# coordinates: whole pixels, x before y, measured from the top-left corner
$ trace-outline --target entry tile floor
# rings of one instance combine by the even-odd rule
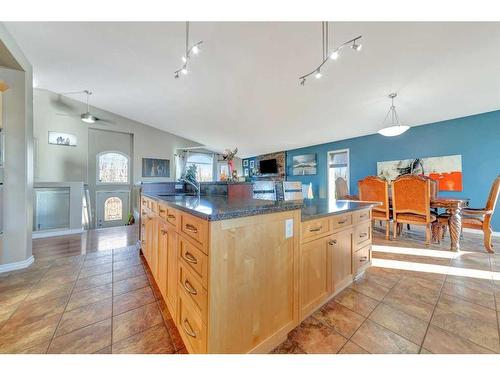
[[[275,349],[272,353],[325,353],[356,354],[411,353],[415,354],[448,353],[500,353],[500,254],[488,255],[483,249],[481,236],[466,233],[461,241],[462,249],[457,253],[449,251],[449,241],[428,247],[424,246],[424,233],[415,227],[404,231],[402,236],[394,240],[385,240],[383,228],[374,226],[373,264],[357,282],[335,296],[290,333],[285,341]],[[500,241],[494,239],[494,247],[500,250]]]
[[[289,334],[287,339],[272,353],[328,353],[351,354],[384,353],[500,353],[499,327],[500,321],[500,254],[489,255],[484,252],[481,236],[466,233],[462,241],[462,252],[449,252],[449,241],[426,248],[423,244],[424,232],[414,227],[396,240],[384,240],[384,229],[376,225],[374,229],[373,264],[360,279],[326,303]],[[82,235],[33,240],[35,263],[27,269],[0,275],[0,353],[186,353],[185,348],[143,258],[136,249],[137,226],[91,230]],[[494,247],[500,249],[500,241],[495,238]]]
[[[92,230],[83,235],[33,240],[35,263],[28,269],[0,275],[0,353],[185,353],[185,348],[143,258],[137,251],[137,226]]]

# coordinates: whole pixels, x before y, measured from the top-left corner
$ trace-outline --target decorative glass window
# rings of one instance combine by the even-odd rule
[[[120,198],[116,197],[110,197],[105,200],[104,205],[104,221],[111,221],[122,220],[122,201]]]
[[[213,157],[211,154],[197,153],[193,153],[188,156],[186,163],[186,168],[192,165],[196,165],[197,169],[197,180],[201,182],[213,181]]]
[[[98,155],[97,168],[98,166],[98,183],[128,184],[129,180],[128,172],[129,168],[129,158],[124,154],[116,152],[107,152]]]

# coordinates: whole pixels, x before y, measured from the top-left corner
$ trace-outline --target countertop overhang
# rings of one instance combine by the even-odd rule
[[[209,221],[216,221],[265,214],[301,209],[301,220],[306,221],[318,218],[342,213],[371,208],[380,204],[374,202],[367,202],[343,200],[331,200],[318,198],[292,201],[278,201],[251,199],[231,198],[227,196],[213,195],[208,195],[199,197],[190,195],[162,195],[149,193],[144,193],[144,195],[172,207]]]

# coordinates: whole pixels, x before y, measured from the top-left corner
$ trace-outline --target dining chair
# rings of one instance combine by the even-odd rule
[[[484,237],[484,248],[490,253],[494,253],[492,242],[492,236],[491,219],[497,203],[500,190],[500,175],[494,181],[491,187],[489,195],[486,204],[485,208],[471,208],[467,207],[462,210],[462,228],[475,229],[482,230]],[[447,228],[449,220],[449,214],[443,214],[438,217],[436,225],[437,229],[432,232],[436,232],[437,242],[444,238],[446,228]]]
[[[389,185],[387,181],[377,176],[368,176],[358,182],[358,188],[359,200],[363,201],[380,202],[380,206],[373,207],[372,212],[372,219],[375,220],[385,221],[386,225],[386,239],[390,239],[390,223],[392,216],[389,204]]]
[[[335,198],[340,200],[341,199],[345,199],[348,195],[348,188],[347,181],[341,177],[338,177],[335,181]]]
[[[394,239],[398,233],[398,224],[407,223],[405,224],[424,225],[426,228],[426,244],[429,245],[431,241],[431,226],[432,222],[436,221],[436,215],[431,213],[430,209],[431,191],[431,184],[430,179],[416,175],[407,174],[397,177],[392,183],[392,198],[393,220],[393,225]]]

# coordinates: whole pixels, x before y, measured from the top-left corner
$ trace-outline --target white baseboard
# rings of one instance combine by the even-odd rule
[[[463,228],[463,232],[470,233],[478,234],[482,235],[483,233],[483,231],[478,229]],[[500,232],[493,232],[492,235],[494,237],[500,237]]]
[[[80,228],[81,229],[69,229],[63,230],[45,231],[33,232],[32,235],[32,239],[37,239],[42,238],[53,237],[69,235],[76,234],[80,234],[84,232],[84,229]]]
[[[0,273],[2,273],[17,270],[26,268],[30,266],[34,261],[34,257],[32,256],[27,259],[22,261],[11,263],[0,265]]]

